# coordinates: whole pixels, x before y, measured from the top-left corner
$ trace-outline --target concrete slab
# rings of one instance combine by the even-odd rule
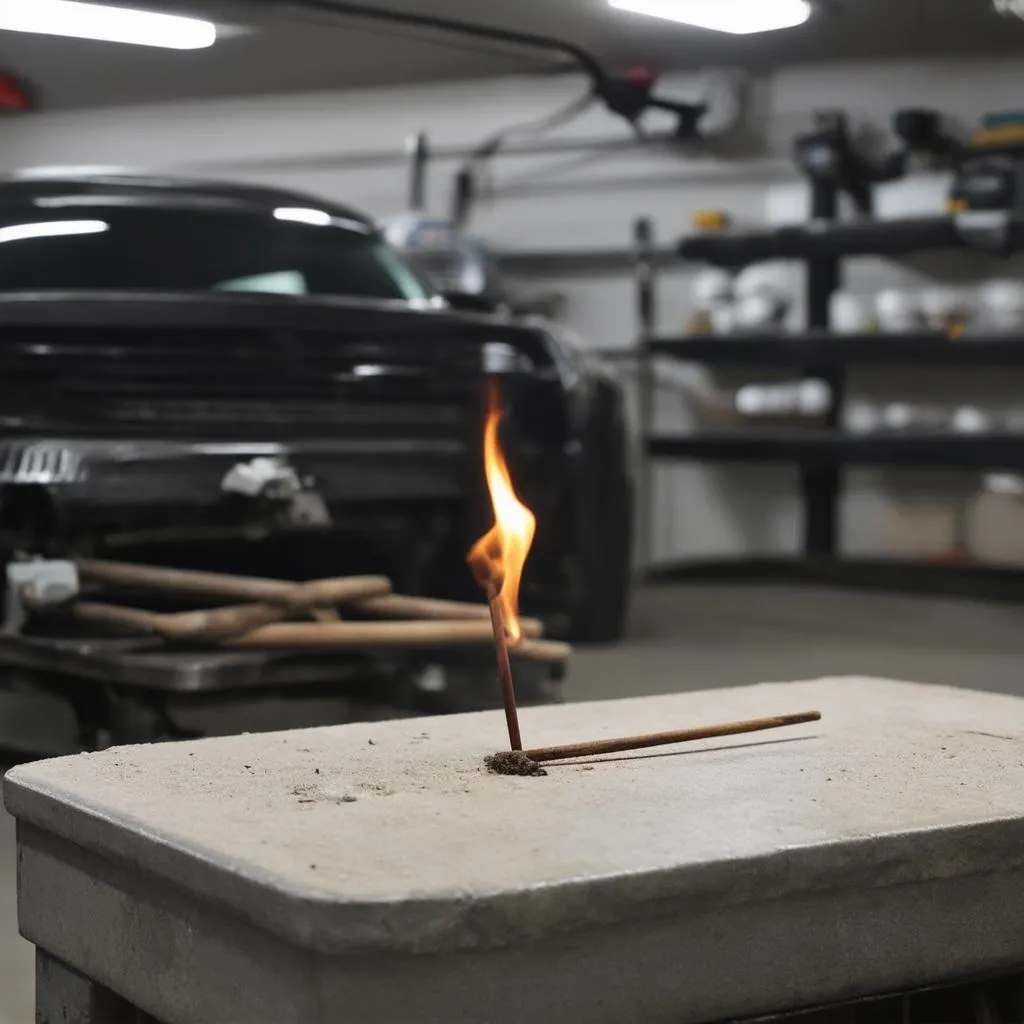
[[[412,1010],[419,1020],[512,1020],[531,1010],[537,1020],[697,1020],[782,1007],[1024,962],[1024,699],[858,677],[524,710],[521,721],[528,746],[818,709],[820,724],[550,768],[546,778],[501,778],[485,773],[481,758],[503,744],[501,713],[386,722],[105,751],[18,767],[4,780],[6,806],[20,820],[22,926],[26,936],[169,1023],[222,1020],[330,1020],[329,1000],[346,999],[370,1022]],[[186,1005],[168,992],[203,991]],[[532,971],[536,990],[515,997]],[[101,920],[117,935],[98,939]],[[701,969],[665,971],[671,961]]]
[[[29,1024],[33,1019],[34,948],[17,936],[13,923],[16,919],[16,893],[15,882],[16,866],[14,821],[0,809],[0,1024]]]

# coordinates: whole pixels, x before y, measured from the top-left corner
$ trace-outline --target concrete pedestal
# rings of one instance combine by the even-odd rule
[[[822,722],[778,731],[548,767],[546,778],[508,778],[486,774],[481,759],[502,745],[505,727],[500,712],[346,726],[111,750],[18,767],[5,778],[4,801],[18,820],[20,928],[71,990],[81,976],[167,1024],[304,1024],[397,1022],[698,1022],[737,1019],[1024,966],[1024,699],[943,688],[851,678],[536,709],[521,714],[526,745],[544,745],[818,708]],[[122,1018],[88,1008],[106,1003],[89,995],[81,1021]]]

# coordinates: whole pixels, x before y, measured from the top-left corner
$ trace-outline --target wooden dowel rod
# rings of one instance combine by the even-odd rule
[[[430,645],[483,643],[491,640],[490,624],[467,621],[434,621],[357,622],[347,621],[339,624],[283,623],[265,626],[227,642],[228,646],[259,647],[300,646],[348,647],[386,645]]]
[[[488,604],[455,601],[395,594],[389,594],[384,596],[361,599],[352,603],[352,607],[361,613],[379,616],[383,618],[490,621],[490,610]],[[543,625],[539,620],[531,618],[519,618],[525,636],[538,637],[543,635]]]
[[[279,621],[291,612],[279,605],[255,604],[201,611],[165,614],[130,607],[94,602],[77,602],[72,608],[74,616],[81,621],[86,621],[123,628],[131,631],[157,635],[172,641],[213,641],[248,632],[263,625]]]
[[[149,611],[94,602],[77,602],[73,605],[72,613],[78,620],[124,629],[131,632],[157,636],[156,615]]]
[[[803,713],[727,723],[690,729],[525,750],[525,755],[533,761],[544,762],[622,752],[647,748],[772,729],[817,721],[821,718],[820,711],[812,711]]]
[[[227,641],[226,646],[251,648],[268,647],[299,647],[346,648],[395,646],[406,647],[463,646],[493,644],[491,623],[466,620],[431,620],[425,621],[315,623],[284,623],[266,626]],[[509,648],[510,656],[532,660],[559,663],[568,660],[572,653],[570,645],[556,641],[527,639]]]
[[[165,591],[234,600],[279,603],[299,608],[338,604],[390,593],[392,583],[384,576],[358,576],[298,582],[178,569],[92,559],[79,559],[76,563],[82,579],[115,587]]]
[[[157,616],[155,623],[156,631],[168,639],[181,640],[219,640],[247,633],[256,628],[283,621],[298,610],[282,604],[263,603],[162,615]],[[329,610],[316,608],[309,611],[321,612]],[[335,612],[334,621],[339,621]]]

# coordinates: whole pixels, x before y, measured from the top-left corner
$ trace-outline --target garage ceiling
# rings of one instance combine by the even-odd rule
[[[241,31],[231,32],[211,49],[182,52],[0,32],[0,67],[33,80],[47,109],[61,109],[457,78],[552,69],[559,63],[548,56],[401,27],[311,15],[272,0],[136,0],[136,6],[204,14]],[[883,57],[1024,52],[1024,22],[998,17],[988,0],[828,0],[830,11],[797,29],[758,36],[731,37],[610,10],[604,0],[521,0],[505,5],[482,4],[477,0],[392,0],[374,5],[479,21],[514,29],[555,35],[585,44],[614,67],[648,60],[665,71],[720,62],[760,68],[786,63]]]

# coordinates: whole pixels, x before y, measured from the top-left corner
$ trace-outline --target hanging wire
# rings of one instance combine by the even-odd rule
[[[583,95],[575,98],[566,105],[553,113],[532,121],[524,122],[496,132],[477,146],[470,160],[481,160],[494,156],[510,139],[540,135],[570,122],[593,106],[595,98],[591,91]]]
[[[512,45],[556,52],[569,57],[579,65],[595,84],[595,90],[605,79],[605,73],[595,58],[586,50],[569,42],[542,35],[479,25],[455,19],[378,7],[370,4],[352,3],[345,0],[283,0],[285,6],[336,15],[345,15],[404,25]]]
[[[528,72],[538,74],[555,73],[578,70],[576,65],[564,61],[558,62],[532,54],[524,54],[521,47],[517,48],[470,42],[461,37],[445,35],[435,29],[427,29],[417,32],[411,28],[404,30],[387,23],[383,25],[351,25],[350,31],[384,36],[388,38],[414,41],[469,53],[501,58],[506,61],[530,63],[534,66]],[[319,10],[300,11],[311,16],[302,20],[319,25],[338,25],[337,19]]]
[[[571,122],[588,110],[594,105],[596,97],[592,91],[588,91],[554,112],[541,118],[511,126],[494,133],[478,145],[458,173],[457,181],[461,179],[463,189],[469,189],[469,194],[464,197],[467,207],[454,219],[463,221],[468,214],[468,204],[480,195],[482,183],[484,193],[489,194],[493,191],[493,182],[486,174],[490,160],[500,152],[509,141],[542,135]]]

